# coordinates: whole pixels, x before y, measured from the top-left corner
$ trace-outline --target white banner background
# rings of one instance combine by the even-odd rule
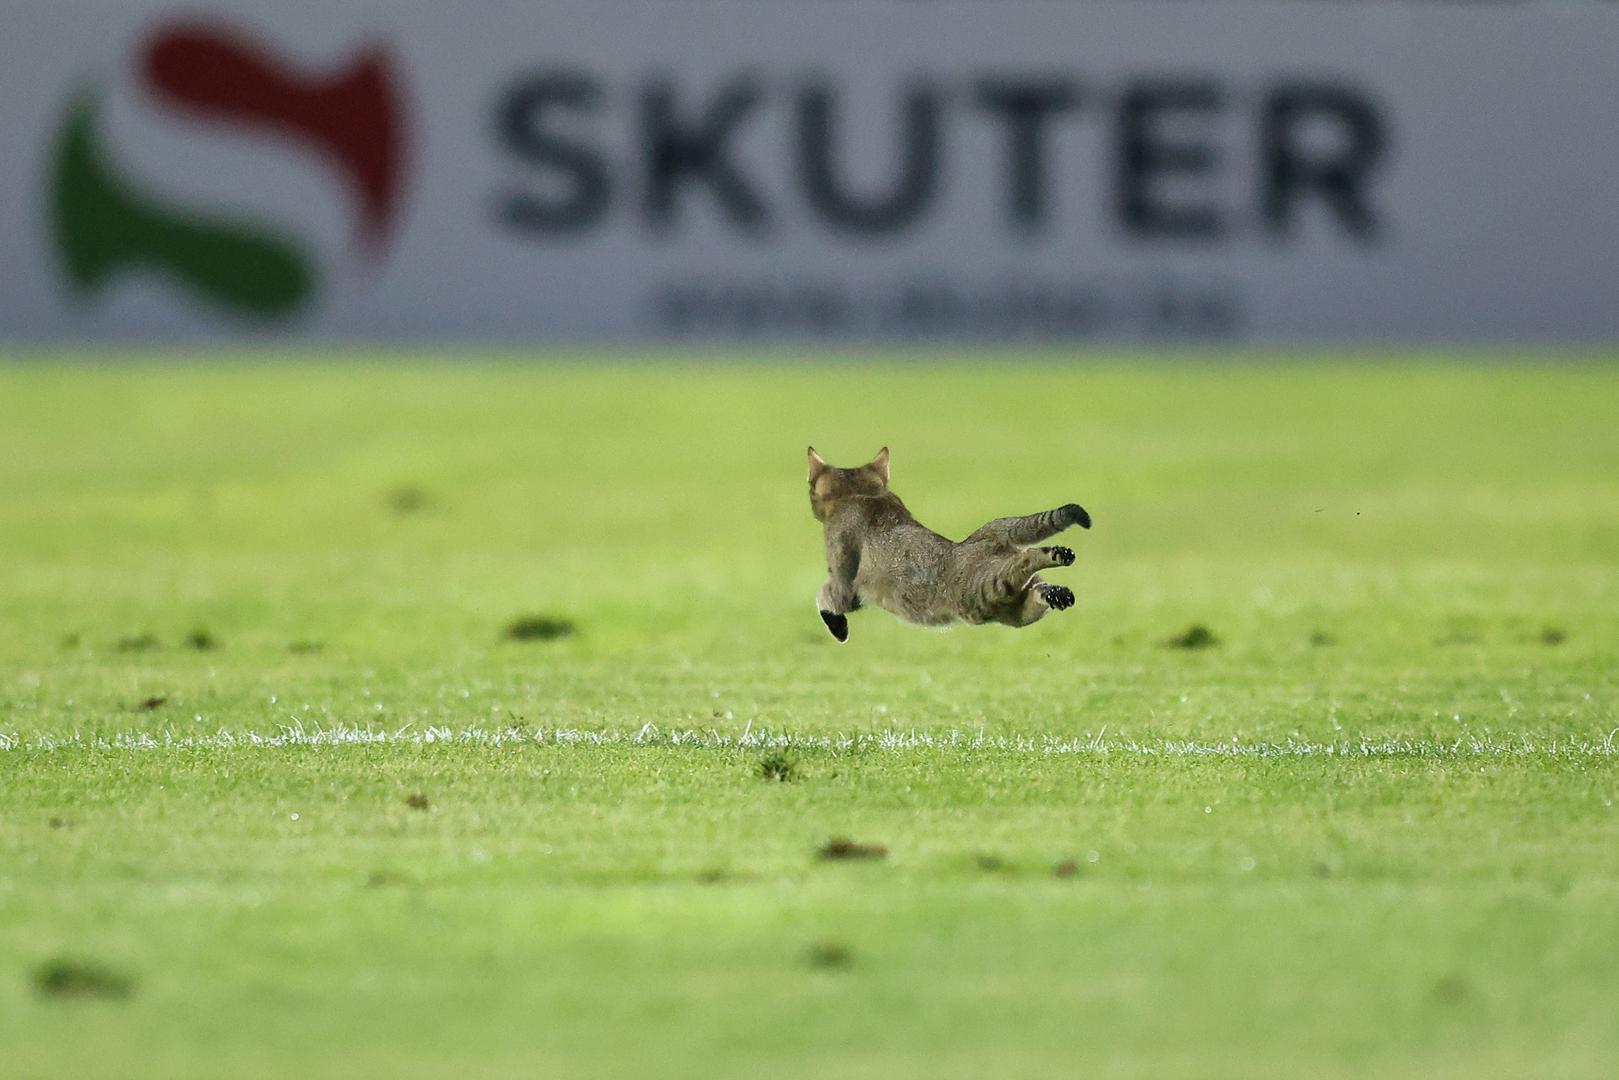
[[[1619,334],[1619,12],[1602,5],[1039,2],[1035,0],[592,0],[563,3],[221,3],[202,8],[125,0],[9,4],[0,52],[0,343],[254,341],[557,343],[677,340],[1208,339],[1278,343],[1389,341],[1613,341]],[[141,83],[140,52],[157,28],[200,12],[309,72],[337,72],[367,43],[389,51],[401,85],[410,148],[397,227],[376,260],[354,247],[354,201],[338,176],[298,143],[165,110]],[[252,320],[221,310],[153,268],[127,272],[85,296],[69,288],[49,212],[53,155],[72,95],[90,86],[100,95],[104,143],[129,185],[164,205],[268,225],[306,253],[321,278],[308,305],[286,319]],[[1291,230],[1276,234],[1263,216],[1262,114],[1280,88],[1338,87],[1372,106],[1385,144],[1360,193],[1377,226],[1357,236],[1318,194],[1300,197]],[[878,197],[900,166],[903,97],[911,86],[932,87],[939,112],[933,198],[906,227],[882,236],[851,236],[829,225],[806,197],[799,117],[806,86],[831,87],[836,165],[849,191]],[[738,227],[702,178],[678,187],[666,225],[648,216],[647,88],[667,85],[680,114],[694,118],[738,79],[758,93],[723,153],[767,213],[758,232]],[[501,134],[500,111],[525,81],[562,73],[588,78],[599,96],[592,109],[551,108],[539,125],[599,159],[608,179],[606,207],[594,224],[563,237],[514,228],[502,213],[514,195],[562,199],[571,177],[522,157]],[[1206,148],[1212,162],[1202,174],[1154,176],[1148,193],[1164,207],[1213,206],[1222,230],[1213,238],[1165,238],[1132,231],[1118,209],[1127,93],[1163,83],[1212,88],[1216,104],[1154,118],[1152,139]],[[1062,80],[1077,92],[1077,104],[1044,122],[1044,217],[1028,229],[1010,219],[1007,123],[977,101],[984,81]],[[1335,154],[1332,125],[1298,134],[1300,153]]]

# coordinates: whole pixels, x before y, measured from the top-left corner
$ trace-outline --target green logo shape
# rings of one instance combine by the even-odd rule
[[[314,271],[295,246],[272,234],[241,222],[213,220],[166,206],[130,187],[115,171],[99,137],[97,98],[87,91],[74,98],[60,133],[54,165],[52,224],[70,283],[79,295],[93,294],[121,272],[150,267],[172,276],[193,291],[241,315],[269,320],[290,315],[308,302],[315,288]]]

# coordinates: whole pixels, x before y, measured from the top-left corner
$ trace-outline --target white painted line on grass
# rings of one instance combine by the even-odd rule
[[[1175,739],[1136,739],[1102,733],[1077,737],[949,731],[887,730],[847,735],[799,735],[747,728],[735,735],[712,729],[661,729],[650,723],[635,731],[563,728],[426,726],[389,729],[368,726],[288,724],[267,732],[222,730],[188,735],[169,729],[100,735],[0,733],[0,751],[52,752],[70,750],[126,751],[357,746],[370,745],[512,747],[534,746],[623,747],[817,751],[837,753],[980,750],[1047,755],[1248,758],[1410,758],[1415,759],[1612,757],[1619,754],[1618,731],[1591,738],[1518,734],[1468,734],[1451,741],[1366,736],[1325,741],[1291,738],[1281,741],[1206,741]]]

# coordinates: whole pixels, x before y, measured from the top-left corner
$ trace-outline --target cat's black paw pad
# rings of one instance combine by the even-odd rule
[[[1048,555],[1058,566],[1069,566],[1074,564],[1076,557],[1072,549],[1061,546],[1053,546],[1046,549]]]
[[[1066,610],[1075,604],[1075,596],[1071,589],[1058,585],[1042,584],[1037,587],[1042,598],[1051,610]]]
[[[846,616],[825,611],[820,611],[819,613],[823,621],[836,640],[842,643],[848,640],[848,625]]]
[[[1084,508],[1077,504],[1072,503],[1065,505],[1062,509],[1070,522],[1086,529],[1090,528],[1092,523],[1090,516]]]

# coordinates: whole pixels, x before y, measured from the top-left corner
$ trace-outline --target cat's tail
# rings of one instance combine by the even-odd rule
[[[1089,513],[1075,502],[1054,509],[1031,515],[995,519],[977,530],[967,538],[967,543],[986,540],[1022,546],[1038,543],[1075,525],[1089,530],[1092,522]]]

